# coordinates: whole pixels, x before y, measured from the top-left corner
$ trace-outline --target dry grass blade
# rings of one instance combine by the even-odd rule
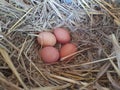
[[[95,83],[95,86],[97,90],[111,90],[108,88],[102,87],[99,83]]]
[[[88,83],[82,82],[80,83],[84,86],[79,89],[84,90],[88,89],[86,88],[88,87],[94,83],[95,82]]]
[[[7,89],[12,90],[24,90],[18,87],[14,84],[10,82],[9,82],[5,79],[0,76],[0,83],[3,83],[6,87]]]
[[[15,46],[12,42],[10,42],[7,38],[3,37],[4,40],[11,46],[16,50],[19,51],[19,48]]]
[[[87,14],[88,14],[88,15],[90,19],[90,15],[86,7],[82,4],[80,0],[78,0],[78,2],[84,9]]]
[[[51,77],[62,80],[72,83],[80,85],[81,84],[77,81],[67,78],[60,76],[52,74],[49,74]]]
[[[113,61],[111,60],[113,59],[109,59],[109,60],[116,71],[120,78],[120,71]],[[104,54],[109,58],[109,56],[103,49]]]
[[[67,66],[64,68],[76,67],[78,66],[85,65],[93,64],[105,61],[108,61],[109,59],[113,60],[117,57],[115,56],[111,56],[113,57],[109,57],[104,59],[97,60],[90,62],[85,63],[77,65],[72,65],[67,67]]]
[[[47,80],[47,78],[45,76],[39,69],[32,61],[31,63],[35,68],[43,77],[43,78]]]
[[[34,88],[30,90],[62,90],[72,85],[68,83],[68,84],[60,86],[52,86],[46,87]]]
[[[119,70],[120,68],[120,47],[116,38],[114,34],[112,34],[111,36],[110,34],[111,41],[112,39],[112,44],[113,44],[116,55],[116,57]]]
[[[4,58],[4,60],[8,65],[15,75],[21,84],[24,88],[24,89],[28,90],[28,89],[25,84],[20,77],[20,76],[13,64],[8,54],[4,49],[0,47],[0,52],[1,54]]]
[[[9,0],[13,2],[18,6],[21,6],[23,9],[24,10],[26,11],[27,10],[31,7],[29,6],[31,5],[25,4],[23,0]]]
[[[75,80],[85,80],[87,78],[83,78],[83,77],[72,74],[68,73],[64,73],[60,72],[59,74],[65,77],[67,77],[71,78]]]
[[[18,60],[19,60],[23,50],[24,50],[24,49],[26,42],[27,38],[26,38],[21,48],[19,53],[17,61]]]
[[[16,25],[20,23],[26,15],[30,13],[32,9],[33,11],[34,7],[33,7],[29,9],[18,21],[9,29],[7,34],[6,35],[10,34],[12,30],[13,31],[16,27]]]
[[[34,67],[42,76],[46,81],[47,79],[45,76],[34,63],[35,62],[31,62],[33,61],[29,59],[25,53],[24,54],[29,61]]]
[[[101,0],[101,2],[108,6],[112,9],[114,9],[112,5],[103,0]]]
[[[117,20],[119,19],[108,9],[98,0],[94,0],[102,7],[113,17]]]
[[[82,0],[82,2],[88,7],[86,8],[90,8],[90,7],[85,0]]]
[[[103,65],[100,69],[99,73],[97,75],[96,80],[100,79],[101,76],[103,76],[103,74],[107,71],[110,66],[110,63],[107,63]]]
[[[1,69],[8,69],[8,67],[3,67],[5,66],[1,67],[0,68]]]
[[[57,9],[53,3],[54,2],[56,1],[50,0],[49,1],[49,3],[58,16],[63,20],[63,18],[60,13],[58,9]]]
[[[119,27],[120,25],[120,21],[119,21],[115,19],[114,21],[116,22]]]
[[[117,22],[116,24],[119,26],[120,25],[120,21],[119,18],[108,9],[99,1],[97,0],[95,0],[98,4],[106,10]],[[118,23],[119,23],[119,24],[118,25]]]
[[[4,49],[8,52],[10,52],[10,50],[7,50],[9,49],[4,46],[5,45],[0,44],[0,47]]]
[[[67,56],[60,59],[60,61],[64,61],[66,59],[72,56],[76,55],[85,51],[91,48],[87,48],[82,50],[81,50],[71,54]]]
[[[52,4],[53,2],[56,6],[60,8],[64,11],[69,13],[69,12],[66,8],[62,6],[58,3],[54,1],[54,3],[53,0],[52,1]]]
[[[107,72],[107,76],[109,80],[112,84],[115,89],[116,90],[120,90],[120,85],[117,83],[119,82],[117,82],[112,78],[111,74]]]
[[[92,61],[93,62],[84,63],[80,65],[87,65],[97,63],[105,61],[109,61],[107,60],[116,58],[116,56],[112,56],[114,57],[109,57],[104,59]]]
[[[21,12],[27,12],[25,10],[15,7],[13,7],[15,6],[11,4],[4,0],[0,0],[0,4],[6,6],[13,8]]]
[[[90,11],[89,14],[94,15],[103,15],[105,14],[99,11]]]

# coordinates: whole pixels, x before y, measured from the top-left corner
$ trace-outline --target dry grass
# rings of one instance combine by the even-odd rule
[[[1,52],[0,59],[0,90],[23,90],[23,88],[26,90],[94,90],[120,90],[120,54],[119,56],[120,50],[119,42],[120,38],[120,10],[118,2],[113,0],[72,0],[72,3],[66,4],[68,3],[62,3],[58,0],[0,0],[0,54]],[[69,29],[71,34],[72,40],[78,47],[78,52],[74,53],[75,57],[67,61],[63,60],[70,56],[61,59],[59,62],[51,65],[42,62],[38,55],[38,50],[41,48],[36,41],[37,33],[44,30],[51,31],[56,27],[64,27]]]

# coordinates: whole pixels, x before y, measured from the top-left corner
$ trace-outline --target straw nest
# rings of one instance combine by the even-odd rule
[[[119,44],[120,36],[120,15],[119,0],[73,0],[69,3],[65,2],[67,0],[0,0],[0,60],[0,90],[20,90],[24,89],[25,90],[120,90],[120,48]],[[36,34],[45,30],[49,31],[56,27],[64,27],[69,29],[72,37],[72,41],[78,45],[78,51],[74,58],[68,62],[64,61],[56,63],[52,65],[45,64],[38,56],[38,51],[41,47],[36,41]]]

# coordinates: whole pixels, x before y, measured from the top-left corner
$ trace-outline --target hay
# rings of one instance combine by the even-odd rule
[[[120,83],[119,79],[120,75],[120,58],[119,54],[120,48],[119,44],[120,36],[120,17],[119,1],[115,0],[99,0],[70,0],[73,1],[68,3],[64,0],[0,0],[0,53],[1,51],[0,60],[0,90],[14,90],[12,89],[18,90],[22,90],[23,88],[26,90],[55,90],[59,89],[66,90],[94,90],[92,89],[101,90],[120,90]],[[38,55],[38,50],[41,49],[36,40],[37,33],[44,31],[51,31],[56,27],[64,27],[69,29],[71,34],[72,40],[78,47],[78,52],[71,54],[76,56],[70,60],[67,61],[63,60],[70,56],[64,58],[52,65],[46,64],[42,62]]]

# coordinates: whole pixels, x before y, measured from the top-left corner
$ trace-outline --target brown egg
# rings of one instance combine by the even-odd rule
[[[58,61],[59,57],[59,52],[56,48],[49,46],[50,47],[45,47],[39,51],[39,53],[42,59],[45,63],[53,63],[57,61]]]
[[[77,49],[76,45],[75,45],[71,43],[66,43],[68,44],[63,45],[60,50],[60,58],[62,58],[72,54],[73,52],[74,54],[77,50]]]
[[[56,43],[56,37],[54,36],[55,35],[49,32],[42,32],[38,35],[37,39],[38,43],[43,46],[54,46]]]
[[[63,28],[55,28],[54,31],[54,33],[58,42],[64,44],[70,42],[71,39],[70,34],[71,33],[67,32],[69,31]]]

